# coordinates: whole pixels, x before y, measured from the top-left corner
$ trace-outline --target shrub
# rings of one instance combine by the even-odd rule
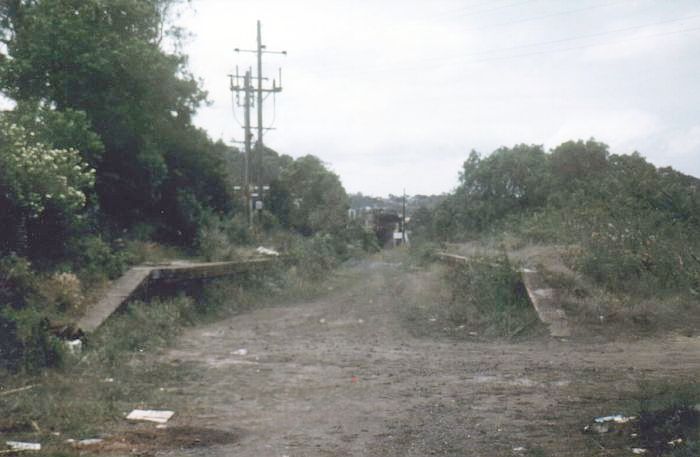
[[[29,298],[36,293],[37,283],[37,279],[31,268],[30,262],[24,258],[16,256],[15,254],[0,258],[0,310],[7,305],[17,309],[25,307]]]
[[[39,288],[41,298],[45,300],[45,305],[55,309],[60,312],[75,312],[81,309],[83,304],[84,299],[81,282],[75,274],[65,272],[63,273],[56,273],[52,275],[46,280],[40,283]]]
[[[82,237],[73,241],[69,246],[69,254],[72,261],[74,270],[80,272],[80,276],[87,282],[95,282],[105,278],[112,279],[118,278],[124,271],[130,259],[127,252],[115,252],[110,245],[106,242],[98,235]]]
[[[303,278],[313,280],[317,280],[323,278],[338,264],[339,260],[334,249],[332,236],[328,234],[318,234],[310,237],[302,237],[298,238],[291,248],[290,252],[299,274]]]
[[[521,332],[536,320],[525,294],[518,274],[512,267],[506,256],[496,257],[472,257],[466,264],[452,267],[448,270],[445,278],[447,286],[452,290],[452,298],[448,311],[448,317],[454,324],[466,324],[473,320],[477,320],[479,324],[485,326],[485,332],[503,336],[513,336]]]
[[[0,316],[0,329],[5,330],[0,337],[0,367],[14,371],[22,368],[29,372],[36,372],[44,368],[58,366],[62,360],[62,353],[59,341],[50,335],[48,320],[37,311],[29,308],[20,311],[8,310]]]
[[[198,250],[201,256],[208,261],[212,261],[233,260],[237,255],[236,245],[248,244],[251,240],[251,235],[247,224],[243,215],[225,219],[218,216],[211,215],[198,231],[197,242]]]
[[[0,241],[0,251],[30,251],[44,257],[61,245],[69,228],[79,221],[81,212],[86,205],[86,194],[94,185],[94,171],[84,163],[78,151],[71,149],[55,149],[36,141],[34,133],[10,122],[5,118],[0,118]]]

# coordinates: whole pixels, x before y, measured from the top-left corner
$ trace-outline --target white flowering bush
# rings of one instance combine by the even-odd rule
[[[39,218],[50,205],[70,217],[76,214],[86,205],[86,192],[94,186],[95,178],[95,170],[90,168],[82,159],[78,151],[71,149],[56,149],[34,140],[34,134],[23,127],[0,118],[0,189],[4,195],[0,195],[9,201],[19,213],[30,219]]]

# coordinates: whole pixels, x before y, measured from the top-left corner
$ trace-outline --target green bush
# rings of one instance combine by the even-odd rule
[[[303,278],[313,280],[318,280],[324,277],[334,268],[338,265],[339,259],[334,248],[334,240],[332,236],[328,234],[317,234],[310,237],[298,237],[290,250],[290,254],[299,274]]]
[[[37,285],[37,278],[31,268],[30,262],[26,259],[13,254],[5,257],[0,257],[0,310],[8,306],[18,309],[26,306],[30,297],[36,293]]]
[[[87,282],[92,282],[97,281],[103,278],[115,279],[122,275],[126,268],[130,260],[127,253],[113,250],[111,246],[98,235],[90,235],[74,240],[70,245],[69,252],[73,265],[73,269],[80,272],[80,276]]]
[[[21,368],[32,373],[37,372],[44,368],[59,366],[62,361],[62,351],[59,340],[50,335],[48,320],[37,311],[29,308],[20,311],[8,310],[0,314],[0,328],[7,331],[0,338],[0,368],[16,371]]]
[[[237,257],[237,246],[248,244],[252,241],[252,237],[245,216],[241,214],[233,217],[225,218],[214,215],[209,216],[206,221],[198,231],[197,242],[198,251],[201,256],[208,261],[216,261],[231,260]]]
[[[6,117],[0,117],[0,253],[17,252],[33,254],[35,258],[45,258],[62,254],[62,248],[71,231],[81,223],[81,218],[87,202],[87,195],[93,188],[95,181],[95,170],[89,167],[75,149],[57,149],[37,141],[35,133],[9,121]]]
[[[518,274],[512,266],[505,255],[498,257],[472,257],[467,263],[449,268],[445,277],[446,286],[452,291],[452,299],[448,307],[448,319],[455,324],[469,324],[476,320],[479,325],[484,327],[485,333],[501,336],[514,336],[520,333],[535,322],[536,318],[530,306]]]

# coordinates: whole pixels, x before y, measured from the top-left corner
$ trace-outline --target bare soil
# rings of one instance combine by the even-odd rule
[[[168,388],[167,407],[176,411],[167,439],[152,441],[159,446],[137,447],[139,453],[155,453],[159,455],[269,457],[296,456],[508,456],[519,455],[564,456],[632,455],[629,448],[609,449],[599,436],[582,433],[594,416],[623,412],[637,393],[640,381],[657,379],[696,380],[700,371],[700,338],[668,335],[651,339],[618,340],[586,338],[563,340],[536,335],[519,342],[482,339],[475,329],[452,329],[449,322],[415,320],[405,316],[412,306],[439,306],[443,288],[432,272],[413,270],[394,261],[365,261],[344,269],[330,283],[324,298],[255,310],[231,319],[187,330],[174,347],[161,351],[154,362],[200,371],[200,376],[184,379],[176,388]],[[194,446],[188,439],[178,440],[176,430],[214,430],[230,439],[207,440],[205,433]],[[105,452],[128,454],[133,452],[108,447]]]

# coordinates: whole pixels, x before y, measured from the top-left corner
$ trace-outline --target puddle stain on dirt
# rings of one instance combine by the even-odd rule
[[[107,437],[101,442],[80,448],[95,453],[111,453],[123,451],[143,453],[176,449],[188,449],[231,444],[238,442],[244,434],[241,430],[220,430],[208,428],[179,426],[153,430],[148,429],[129,431]]]

